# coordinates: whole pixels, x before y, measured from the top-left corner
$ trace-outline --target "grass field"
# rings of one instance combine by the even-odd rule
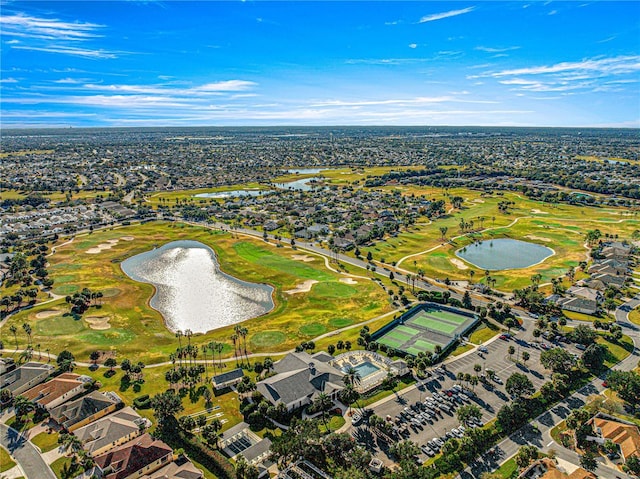
[[[314,256],[312,262],[304,262],[294,258],[299,252],[247,237],[233,238],[230,234],[187,225],[156,222],[102,231],[77,237],[71,244],[58,247],[56,253],[50,257],[50,273],[56,282],[54,294],[69,294],[84,287],[106,292],[100,308],[90,308],[83,317],[108,317],[110,329],[93,330],[84,318],[76,320],[64,314],[69,310],[63,299],[16,314],[7,321],[18,328],[18,343],[26,346],[26,339],[21,327],[24,322],[31,324],[34,332],[33,342],[41,345],[41,349],[56,352],[66,348],[74,352],[79,361],[86,361],[90,352],[96,349],[114,350],[119,358],[131,357],[147,363],[164,361],[177,346],[175,335],[165,327],[161,315],[148,306],[148,302],[154,291],[151,285],[132,281],[121,271],[119,263],[124,259],[170,241],[181,239],[197,240],[215,249],[222,271],[246,281],[267,283],[274,286],[275,309],[270,313],[243,323],[249,330],[247,341],[250,353],[288,350],[316,335],[373,318],[391,310],[388,295],[376,282],[359,278],[354,285],[339,282],[342,276],[326,268],[324,259]],[[196,344],[207,343],[212,340],[226,342],[226,356],[232,356],[231,326],[193,337]],[[120,242],[98,254],[86,254],[87,250],[107,241],[131,236],[134,240]],[[307,280],[317,281],[308,293],[284,294]]]
[[[58,441],[59,433],[51,433],[43,432],[30,439],[32,443],[40,448],[41,452],[47,452],[52,450],[58,447]]]
[[[640,308],[636,308],[630,312],[629,313],[629,320],[635,324],[640,325]]]
[[[7,471],[15,466],[16,464],[12,459],[7,451],[2,447],[0,447],[0,473]]]

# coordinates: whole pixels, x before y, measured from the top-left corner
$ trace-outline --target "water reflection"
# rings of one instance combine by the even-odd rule
[[[535,243],[531,243],[523,241],[510,239],[495,239],[473,243],[455,252],[455,255],[484,270],[499,270],[525,268],[543,261],[554,253],[552,249]]]
[[[156,293],[151,300],[150,305],[162,314],[169,329],[173,331],[189,329],[195,333],[208,331],[259,316],[273,309],[274,305],[272,298],[273,288],[268,285],[245,282],[220,271],[215,253],[208,246],[196,241],[183,240],[169,243],[161,247],[129,258],[121,264],[123,271],[134,280],[153,284],[156,288]]]

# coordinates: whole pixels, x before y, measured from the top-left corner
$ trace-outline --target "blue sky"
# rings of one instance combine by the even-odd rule
[[[337,125],[495,125],[640,127],[640,2],[584,2],[497,2],[475,1],[437,2],[145,2],[127,1],[105,2],[1,2],[1,127],[44,126]]]

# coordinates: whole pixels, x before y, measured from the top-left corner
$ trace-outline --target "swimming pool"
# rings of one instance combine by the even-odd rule
[[[360,376],[361,380],[362,379],[380,370],[380,368],[369,361],[365,361],[354,366],[353,366]],[[349,366],[342,367],[342,371],[346,373],[349,368]]]

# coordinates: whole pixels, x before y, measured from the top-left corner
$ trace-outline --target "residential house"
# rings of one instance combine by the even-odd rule
[[[10,372],[16,369],[16,365],[14,360],[11,358],[0,358],[0,376]]]
[[[217,375],[212,378],[212,384],[215,390],[221,390],[233,386],[241,381],[244,376],[243,368],[237,368],[237,369]]]
[[[83,444],[83,448],[93,456],[100,455],[115,447],[125,443],[139,436],[143,432],[145,428],[150,426],[150,421],[141,417],[137,412],[130,407],[126,407],[122,409],[74,431],[74,433]]]
[[[556,304],[564,310],[576,312],[589,315],[595,315],[598,309],[598,305],[597,301],[580,297],[575,297],[571,298],[561,298],[556,301]]]
[[[109,392],[103,393],[98,391],[94,391],[89,394],[51,409],[50,414],[51,418],[58,424],[67,431],[71,432],[92,422],[114,411],[123,405],[122,399],[113,392]]]
[[[50,410],[62,404],[68,400],[86,391],[85,384],[93,380],[86,376],[82,376],[72,373],[64,373],[49,381],[36,386],[23,393],[23,396],[33,402],[39,407]]]
[[[572,286],[567,289],[566,293],[570,295],[575,297],[579,297],[598,302],[598,303],[604,301],[604,297],[601,291],[594,289],[586,287]]]
[[[257,390],[270,402],[275,405],[280,402],[285,404],[289,411],[310,404],[320,393],[324,393],[333,399],[337,399],[337,393],[345,387],[342,380],[344,373],[338,369],[328,364],[325,357],[318,353],[312,356],[304,352],[297,353],[290,353],[274,365],[274,369],[277,374],[257,383]]]
[[[155,440],[150,434],[144,434],[101,455],[94,456],[95,463],[102,471],[102,479],[136,479],[152,473],[174,460],[172,448],[160,440]]]
[[[179,458],[174,462],[172,462],[152,473],[141,476],[141,479],[201,479],[204,477],[203,472],[194,466],[192,462],[185,458]]]
[[[521,473],[518,477],[518,479],[597,479],[596,475],[580,467],[575,467],[570,473],[558,466],[555,461],[549,458],[544,458],[534,462]]]
[[[622,458],[624,460],[633,455],[640,457],[640,432],[638,426],[633,424],[621,421],[609,416],[601,415],[597,415],[591,420],[594,432],[596,436],[595,441],[604,443],[607,440],[611,440],[619,446]]]
[[[2,389],[6,389],[10,391],[14,397],[23,393],[33,387],[45,381],[55,369],[52,365],[33,362],[29,362],[12,371],[5,374],[0,378]]]
[[[241,422],[224,432],[221,436],[218,445],[230,458],[235,459],[240,455],[244,456],[248,463],[257,467],[259,471],[259,477],[267,476],[267,468],[265,465],[268,461],[272,442],[267,438],[261,438],[251,431],[247,423]]]

